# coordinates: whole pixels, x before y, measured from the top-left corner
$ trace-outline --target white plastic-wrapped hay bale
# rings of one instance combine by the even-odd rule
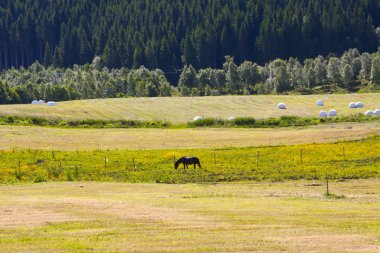
[[[365,116],[374,116],[375,115],[374,111],[370,110],[369,110],[365,112]]]
[[[337,111],[335,109],[331,109],[330,111],[329,109],[328,116],[333,117],[333,116],[337,116]]]
[[[44,100],[40,100],[39,99],[38,104],[44,104],[46,102]]]
[[[200,116],[196,116],[193,120],[194,121],[202,120],[204,118]]]
[[[286,105],[283,103],[279,103],[278,105],[278,109],[286,109]]]
[[[228,121],[234,121],[235,119],[235,117],[230,117],[229,116]]]
[[[328,116],[328,113],[324,110],[323,110],[319,112],[319,117],[323,117],[324,118]]]
[[[350,102],[348,106],[350,107],[348,108],[354,109],[352,108],[357,108],[357,104],[354,102]]]
[[[56,102],[54,101],[50,101],[46,104],[49,106],[56,106]]]
[[[356,107],[359,108],[363,108],[364,106],[363,102],[356,102]]]
[[[380,109],[376,109],[375,111],[374,109],[374,115],[379,116],[380,116]]]
[[[322,100],[318,100],[316,103],[317,106],[324,106],[324,102]]]
[[[34,105],[37,104],[38,104],[38,100],[34,100],[30,103]]]

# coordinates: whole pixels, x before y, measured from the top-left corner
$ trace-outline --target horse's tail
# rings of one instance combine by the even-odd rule
[[[200,169],[201,167],[201,165],[199,159],[197,159],[197,163],[199,166]]]

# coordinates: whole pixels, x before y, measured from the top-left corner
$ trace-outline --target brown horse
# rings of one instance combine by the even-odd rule
[[[190,165],[192,164],[194,165],[194,169],[196,169],[196,165],[198,165],[200,169],[201,167],[201,165],[199,159],[196,157],[190,157],[184,156],[180,158],[175,162],[175,168],[176,170],[181,162],[185,168],[183,169],[188,168],[189,163]]]

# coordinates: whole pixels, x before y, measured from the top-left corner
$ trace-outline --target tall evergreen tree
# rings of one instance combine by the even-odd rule
[[[53,61],[51,50],[49,43],[46,43],[45,48],[44,58],[43,62],[45,67],[47,67],[51,65],[52,65]]]

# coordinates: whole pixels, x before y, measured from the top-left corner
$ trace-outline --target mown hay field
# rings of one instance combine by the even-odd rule
[[[123,149],[166,149],[203,148],[210,148],[264,146],[287,145],[314,143],[323,143],[350,140],[360,140],[372,135],[380,134],[380,122],[364,122],[360,123],[340,123],[303,127],[273,128],[254,129],[250,128],[199,128],[177,129],[146,129],[142,128],[118,129],[113,128],[95,129],[61,128],[25,126],[0,126],[0,149],[6,150],[15,149],[62,150],[60,151]]]
[[[88,182],[45,183],[29,185],[0,185],[0,245],[2,253],[13,252],[380,252],[380,179],[370,180],[352,180],[344,182],[330,182],[330,191],[335,194],[330,197],[323,196],[325,189],[324,181],[318,181],[311,187],[310,182],[298,181],[279,183],[243,183],[166,185],[160,184],[131,184]]]
[[[115,120],[119,119],[148,121],[163,120],[176,124],[185,123],[192,120],[196,116],[226,119],[230,117],[253,117],[258,119],[274,117],[277,118],[284,115],[306,117],[318,117],[320,110],[336,109],[339,115],[350,115],[364,112],[370,109],[380,109],[380,103],[379,94],[373,93],[374,94],[343,94],[321,95],[309,95],[305,96],[297,95],[266,95],[203,97],[176,97],[134,98],[101,99],[60,102],[55,106],[50,107],[46,105],[0,105],[0,111],[1,115],[14,115],[26,117],[41,117],[62,119],[69,120],[92,119]],[[364,103],[364,108],[352,109],[347,108],[349,103],[360,101]],[[287,110],[278,110],[276,105],[280,102],[284,102],[287,106]],[[316,106],[316,101],[320,99],[324,100],[325,106],[323,107]]]

